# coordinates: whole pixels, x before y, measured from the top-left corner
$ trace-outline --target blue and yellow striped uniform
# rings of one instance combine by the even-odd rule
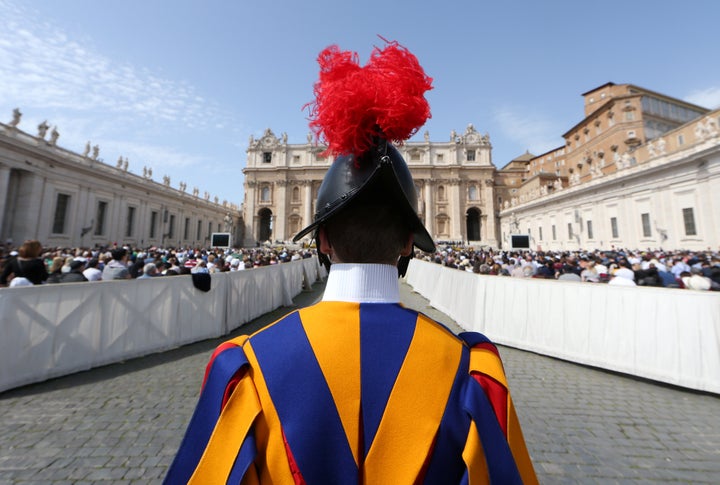
[[[495,346],[481,334],[468,333],[457,336],[430,318],[395,303],[354,303],[326,301],[292,313],[251,336],[238,337],[218,347],[210,361],[199,402],[177,456],[166,478],[166,483],[317,484],[427,484],[537,483]]]

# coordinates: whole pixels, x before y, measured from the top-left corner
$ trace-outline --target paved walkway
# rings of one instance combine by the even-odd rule
[[[504,347],[500,349],[528,444],[541,484],[584,483],[720,483],[720,397],[681,390],[580,366],[530,353]],[[173,458],[195,404],[204,368],[212,350],[222,340],[214,340],[9,391],[0,394],[0,484],[159,483]],[[428,302],[403,285],[403,302],[459,330],[457,326],[444,315],[427,306]],[[276,319],[290,310],[285,308],[262,317],[241,329],[249,332]],[[303,307],[318,299],[323,285],[316,285],[313,291],[301,294],[295,302]]]

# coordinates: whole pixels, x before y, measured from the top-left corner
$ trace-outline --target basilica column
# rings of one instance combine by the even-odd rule
[[[461,202],[460,179],[451,179],[449,182],[449,195],[448,199],[449,203],[449,208],[448,212],[451,218],[450,238],[456,240],[461,241],[465,239],[463,235],[462,225],[461,224],[465,222],[465,214],[461,212],[462,203]]]
[[[306,180],[303,183],[303,187],[304,192],[303,197],[303,220],[300,229],[308,226],[313,221],[312,214],[312,181]]]
[[[434,221],[435,215],[435,210],[433,199],[433,185],[432,180],[428,179],[424,181],[423,187],[425,206],[424,214],[425,222],[425,227],[434,239],[437,238]]]
[[[245,210],[244,218],[245,230],[245,246],[255,246],[258,237],[256,219],[256,206],[255,208],[257,194],[256,193],[257,182],[254,180],[247,180],[245,184],[245,202],[244,206]]]
[[[272,240],[277,240],[286,241],[286,236],[287,194],[288,184],[288,180],[280,180],[274,183],[277,190],[277,201],[275,205],[276,210],[274,214],[275,218],[274,229],[272,236]]]
[[[498,247],[498,238],[495,218],[494,203],[495,196],[494,187],[494,181],[491,177],[490,179],[485,179],[484,184],[485,185],[482,191],[483,209],[481,217],[481,239],[487,244],[494,247]]]
[[[0,234],[1,232],[4,239],[0,242],[5,242],[5,240],[9,238],[9,230],[7,235],[2,232],[5,219],[5,214],[7,201],[6,201],[8,193],[10,172],[10,168],[6,166],[0,166],[0,195],[0,218]]]

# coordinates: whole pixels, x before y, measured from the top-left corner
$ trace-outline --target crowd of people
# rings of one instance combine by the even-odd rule
[[[606,251],[505,251],[485,249],[479,250],[459,245],[444,245],[433,254],[417,251],[414,257],[448,267],[484,275],[495,275],[526,278],[538,278],[632,286],[647,286],[720,291],[720,251],[684,251],[611,249]],[[164,276],[244,270],[311,257],[315,249],[293,249],[282,246],[232,249],[166,248],[152,247],[144,249],[121,246],[86,248],[43,248],[40,242],[31,240],[16,248],[6,243],[0,252],[0,287],[122,279],[144,279]]]
[[[650,250],[643,251],[611,248],[605,251],[510,251],[476,250],[464,246],[446,245],[433,254],[416,252],[416,257],[452,268],[485,275],[495,275],[526,278],[539,278],[629,286],[647,286],[720,291],[720,251]]]
[[[292,249],[284,247],[264,247],[237,249],[164,248],[152,247],[145,249],[114,245],[109,247],[81,248],[44,248],[38,240],[29,240],[16,248],[9,244],[4,245],[0,254],[0,287],[31,286],[35,285],[125,279],[145,279],[166,276],[199,273],[212,273],[228,271],[239,271],[312,257],[313,253],[311,249]]]

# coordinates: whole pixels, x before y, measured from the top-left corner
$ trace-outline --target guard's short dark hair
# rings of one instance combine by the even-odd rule
[[[406,216],[395,207],[385,202],[377,202],[368,197],[362,197],[350,204],[324,225],[328,240],[332,246],[334,252],[341,261],[349,263],[365,263],[396,264],[403,248],[407,243],[412,231]]]

